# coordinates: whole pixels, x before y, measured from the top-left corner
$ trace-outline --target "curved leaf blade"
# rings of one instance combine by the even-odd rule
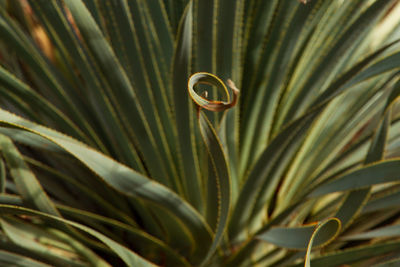
[[[323,246],[327,244],[333,240],[339,233],[341,228],[341,222],[339,219],[335,218],[330,218],[319,223],[312,235],[308,244],[305,259],[305,267],[310,267],[310,256],[312,248],[316,245],[317,246]]]
[[[353,234],[341,237],[340,240],[360,240],[378,238],[385,238],[383,237],[390,238],[395,238],[400,236],[400,225],[389,225],[391,226],[380,227],[380,228],[365,232],[356,234]]]
[[[211,235],[208,226],[198,212],[175,193],[164,186],[138,173],[124,165],[85,145],[76,140],[55,131],[28,121],[22,118],[0,109],[0,124],[10,127],[16,128],[36,134],[45,138],[59,146],[76,158],[80,161],[105,181],[105,182],[118,191],[130,197],[136,197],[150,202],[163,207],[185,226],[193,236],[193,238],[204,246],[198,247],[202,253],[206,253],[209,244],[211,244]]]
[[[383,255],[391,252],[395,252],[399,251],[400,247],[400,242],[396,241],[397,242],[393,242],[382,244],[377,244],[344,250],[337,252],[321,256],[311,260],[309,264],[313,267],[339,266],[343,264],[349,264],[360,261],[370,258]],[[303,264],[297,264],[292,267],[298,267],[303,266]]]
[[[64,219],[33,210],[21,207],[0,204],[0,209],[3,214],[15,214],[28,215],[39,216],[51,220],[55,222],[59,222],[67,224],[84,232],[100,240],[112,250],[129,266],[135,267],[136,266],[144,266],[142,267],[157,266],[144,259],[130,250],[100,233],[90,228],[80,224]]]
[[[0,134],[0,150],[6,161],[7,165],[10,170],[10,173],[14,180],[19,192],[27,203],[41,211],[56,216],[61,216],[57,209],[44,190],[38,181],[34,173],[30,169],[23,159],[22,156],[13,143],[10,138]]]
[[[320,185],[315,188],[315,189],[307,196],[311,198],[320,196],[335,192],[345,191],[350,190],[358,189],[382,183],[395,182],[400,182],[400,160],[388,160],[369,165],[360,169],[353,171],[342,176],[334,180]]]
[[[312,247],[320,247],[333,240],[334,236],[335,238],[339,232],[341,225],[339,220],[335,218],[331,218],[324,221],[312,224],[298,227],[275,227],[262,234],[258,235],[257,238],[283,248],[302,250],[307,250],[307,255]]]
[[[204,266],[215,251],[225,231],[227,222],[229,216],[231,201],[231,183],[228,165],[227,164],[227,160],[220,142],[210,122],[204,113],[200,112],[199,117],[199,124],[201,133],[205,144],[206,144],[213,167],[216,178],[215,180],[217,189],[217,197],[218,202],[216,207],[206,207],[209,208],[216,208],[218,211],[217,225],[213,242],[202,264]]]
[[[6,251],[0,250],[0,264],[2,264],[10,266],[11,264],[15,265],[19,267],[50,267],[50,265],[43,263],[41,263],[37,261],[27,257],[13,253]]]

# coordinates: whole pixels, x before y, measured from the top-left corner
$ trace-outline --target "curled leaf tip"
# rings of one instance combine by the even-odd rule
[[[235,86],[234,82],[230,79],[228,79],[227,82],[228,86],[234,91],[240,92],[239,91],[239,89]]]
[[[193,73],[189,79],[188,83],[188,87],[189,95],[199,108],[203,108],[212,111],[223,111],[232,107],[236,105],[239,93],[239,89],[235,85],[232,80],[228,79],[227,83],[228,87],[232,90],[233,96],[232,102],[226,85],[225,85],[223,81],[216,76],[210,73],[204,72]],[[196,93],[194,87],[199,84],[205,84],[217,87],[218,90],[223,93],[225,97],[225,101],[213,100],[207,99],[208,93],[207,90],[201,94]]]

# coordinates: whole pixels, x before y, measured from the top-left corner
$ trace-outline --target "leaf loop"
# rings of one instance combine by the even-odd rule
[[[227,88],[223,81],[216,76],[212,74],[205,72],[199,72],[192,75],[191,76],[188,81],[188,88],[189,94],[193,101],[201,108],[216,112],[223,111],[235,106],[237,102],[239,91],[236,87],[232,80],[228,79],[227,83],[228,87],[232,89],[233,95],[233,99],[234,100],[230,101],[231,98]],[[199,84],[205,84],[215,86],[225,95],[226,101],[212,100],[207,99],[206,96],[199,95],[194,89],[194,87]]]

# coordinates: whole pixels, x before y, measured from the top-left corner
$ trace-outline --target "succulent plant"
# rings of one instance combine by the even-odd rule
[[[341,266],[348,263],[357,266],[397,266],[400,256],[400,144],[400,112],[397,100],[400,94],[400,4],[396,0],[310,1],[286,0],[103,0],[1,0],[0,8],[0,266],[29,266]]]

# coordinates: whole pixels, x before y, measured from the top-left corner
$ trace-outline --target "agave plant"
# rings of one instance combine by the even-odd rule
[[[103,0],[1,0],[0,5],[0,247],[0,266],[7,266],[295,266],[339,266],[343,264],[393,266],[400,264],[400,159],[400,113],[397,101],[400,91],[400,4],[396,0],[310,1],[284,0]]]

